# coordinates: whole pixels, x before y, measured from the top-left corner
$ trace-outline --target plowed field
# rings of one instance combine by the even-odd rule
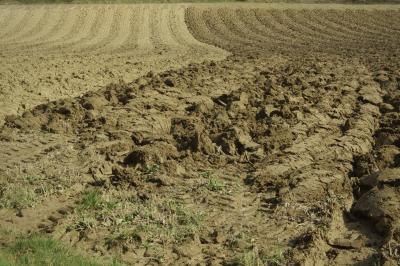
[[[0,208],[1,226],[23,232],[41,232],[99,258],[117,257],[122,263],[134,265],[400,265],[400,131],[399,127],[400,95],[400,10],[397,6],[307,5],[205,4],[192,5],[0,6],[0,50],[5,62],[0,68],[4,123],[0,131]]]
[[[194,7],[188,9],[187,20],[189,26],[197,39],[234,52],[273,54],[277,52],[291,55],[295,50],[301,53],[328,53],[341,54],[368,53],[372,54],[379,53],[391,53],[398,52],[399,46],[400,25],[398,19],[400,15],[399,9],[357,8],[352,7],[344,8],[320,8],[313,6],[300,6],[289,8],[283,5],[282,7],[264,8],[246,8],[230,7],[212,8],[206,7],[202,8]]]
[[[197,41],[189,32],[184,21],[185,7],[180,5],[43,5],[38,6],[0,6],[0,92],[3,96],[0,100],[0,120],[4,119],[5,114],[22,113],[25,109],[46,101],[79,95],[86,91],[102,87],[112,82],[130,81],[150,71],[160,71],[198,61],[209,59],[223,59],[227,52]]]

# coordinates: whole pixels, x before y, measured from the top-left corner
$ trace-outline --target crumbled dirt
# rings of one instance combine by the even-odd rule
[[[203,222],[192,236],[185,238],[180,247],[185,252],[196,252],[183,255],[176,250],[176,243],[170,239],[158,244],[157,239],[146,239],[153,245],[164,250],[162,262],[182,262],[193,256],[196,261],[228,262],[234,259],[238,250],[243,253],[256,249],[260,256],[273,256],[268,251],[277,249],[287,261],[301,261],[314,244],[314,240],[329,231],[334,216],[350,207],[352,199],[352,188],[348,174],[353,169],[353,156],[363,156],[371,151],[373,144],[373,134],[379,125],[379,104],[367,99],[382,99],[382,90],[370,72],[359,63],[331,57],[318,64],[305,61],[278,58],[262,59],[250,59],[238,57],[218,63],[193,64],[180,70],[148,75],[128,84],[111,85],[102,90],[88,93],[79,98],[58,101],[36,107],[20,116],[8,116],[3,130],[18,137],[34,130],[66,139],[75,151],[74,166],[77,172],[86,174],[87,186],[97,186],[107,191],[123,191],[140,201],[165,200],[170,198],[196,212],[204,214]],[[96,232],[110,228],[99,223],[95,227],[95,240],[105,245],[109,232]],[[334,246],[354,247],[352,240],[345,241],[333,233],[333,239],[327,240]],[[244,238],[240,248],[232,247],[230,243],[238,233]],[[211,179],[218,179],[222,187],[208,187]],[[354,248],[365,249],[368,254],[373,252],[373,248],[358,244]],[[134,262],[146,259],[145,255],[131,255]],[[188,251],[186,245],[196,245],[196,250]],[[165,84],[165,80],[173,81],[174,87]],[[85,246],[90,240],[74,243]],[[65,233],[63,238],[73,234],[73,230]],[[310,239],[306,244],[303,239],[307,234]],[[213,240],[214,233],[221,239]],[[89,228],[85,234],[94,233]],[[277,233],[264,235],[265,231]]]
[[[398,119],[400,75],[398,61],[399,44],[397,11],[321,11],[299,10],[288,12],[240,8],[230,9],[205,6],[187,9],[186,18],[189,28],[197,39],[229,50],[233,55],[222,61],[206,61],[158,73],[150,72],[132,82],[121,82],[88,92],[78,97],[54,101],[39,105],[18,115],[8,115],[0,132],[0,171],[5,173],[0,186],[0,205],[8,215],[15,213],[15,218],[2,221],[2,225],[44,232],[97,256],[118,256],[121,261],[136,265],[326,265],[397,265],[400,259],[399,188],[400,180]],[[261,28],[276,29],[268,24],[259,23],[248,35],[248,51],[238,24],[253,22],[258,12],[262,18],[277,17],[277,21],[286,18],[280,25],[288,25],[287,16],[322,18],[321,13],[343,18],[343,24],[355,14],[361,18],[359,24],[345,26],[337,21],[326,20],[333,27],[353,34],[358,28],[366,30],[362,41],[351,37],[341,46],[338,38],[346,33],[338,33],[327,40],[328,33],[314,32],[319,37],[312,46],[303,45],[293,46],[298,40],[296,35],[280,35],[293,41],[274,50],[268,49],[277,44],[262,35]],[[391,16],[396,22],[390,26],[391,33],[379,33],[378,24],[369,30],[366,23],[380,21],[379,12]],[[388,36],[386,50],[379,49],[372,36]],[[296,29],[313,30],[301,19]],[[218,19],[217,28],[205,28],[211,19]],[[54,200],[54,205],[45,215],[46,200]],[[246,14],[241,21],[235,21],[233,14]],[[44,221],[31,216],[35,208]],[[375,51],[373,55],[365,54],[368,49]]]

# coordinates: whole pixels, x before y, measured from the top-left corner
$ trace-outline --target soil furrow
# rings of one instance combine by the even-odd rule
[[[8,24],[4,29],[4,33],[0,35],[1,40],[7,40],[11,34],[11,39],[14,33],[19,31],[24,27],[32,13],[32,10],[28,8],[21,8],[16,10],[15,9],[15,14],[14,12],[12,18],[9,22],[8,20]]]
[[[56,28],[61,22],[65,16],[65,10],[61,7],[56,8],[48,8],[48,11],[43,17],[32,31],[28,33],[23,37],[17,40],[16,39],[13,47],[21,51],[25,48],[24,46],[28,45],[30,46],[37,45],[38,42],[45,40],[50,36],[57,30]]]

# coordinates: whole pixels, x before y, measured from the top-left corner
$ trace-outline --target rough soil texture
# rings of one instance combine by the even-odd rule
[[[42,104],[16,115],[6,116],[0,134],[0,170],[3,174],[0,185],[0,215],[9,218],[0,220],[1,227],[14,227],[26,232],[44,232],[94,255],[119,257],[121,261],[136,265],[397,265],[400,261],[400,181],[399,148],[400,58],[400,11],[393,7],[342,7],[272,8],[243,5],[228,8],[222,5],[204,5],[187,8],[184,18],[193,37],[205,43],[192,42],[209,51],[232,55],[221,61],[211,60],[157,73],[151,72],[131,82],[118,82],[76,97]],[[223,53],[210,45],[227,49]],[[140,42],[146,47],[149,39]]]
[[[281,5],[254,6],[210,7],[209,6],[188,8],[186,19],[190,30],[198,40],[226,49],[234,53],[257,54],[261,55],[277,53],[291,55],[295,52],[303,54],[328,53],[343,55],[361,54],[365,53],[365,57],[384,54],[389,56],[396,55],[399,49],[399,25],[400,9],[396,6],[367,6],[369,7],[334,5]]]
[[[185,5],[44,5],[16,6],[1,5],[0,10],[0,92],[2,96],[0,100],[0,125],[6,114],[19,114],[35,105],[52,100],[80,95],[87,91],[96,89],[119,80],[130,81],[150,71],[160,71],[207,59],[224,59],[228,53],[195,40],[188,30],[184,21]]]

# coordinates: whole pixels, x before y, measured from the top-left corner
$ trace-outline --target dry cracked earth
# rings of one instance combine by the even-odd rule
[[[131,265],[400,265],[400,8],[396,6],[217,4],[192,5],[0,6],[0,53],[2,57],[1,82],[3,125],[0,132],[0,225],[24,232],[42,232],[95,256],[104,257],[118,256],[119,260]]]

